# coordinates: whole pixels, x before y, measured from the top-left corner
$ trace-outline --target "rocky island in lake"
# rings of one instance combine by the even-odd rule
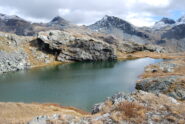
[[[98,21],[90,25],[78,25],[66,20],[60,16],[56,16],[50,22],[37,23],[33,23],[18,16],[0,14],[0,124],[129,124],[185,124],[185,26],[185,17],[183,16],[176,21],[166,17],[157,22],[152,26],[136,26],[126,20],[113,16],[106,15]],[[65,10],[66,14],[72,12]]]

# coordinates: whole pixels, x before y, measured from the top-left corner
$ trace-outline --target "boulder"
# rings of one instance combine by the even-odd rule
[[[38,35],[37,37],[39,41],[42,46],[41,47],[50,49],[56,51],[57,60],[60,61],[66,62],[67,61],[97,61],[110,60],[114,60],[117,58],[116,55],[116,49],[111,45],[100,40],[87,36],[78,35],[73,33],[66,32],[64,31],[52,30],[50,31],[42,32],[38,33]]]
[[[16,71],[25,69],[29,67],[29,63],[27,63],[26,56],[25,54],[21,52],[19,53],[17,52],[13,53],[9,53],[1,51],[0,52],[0,73],[3,73],[11,71]]]
[[[117,46],[118,50],[122,51],[120,52],[132,53],[142,51],[146,51],[160,53],[165,53],[166,51],[164,48],[156,45],[148,44],[141,44],[134,42],[119,42],[114,44]]]
[[[179,76],[175,75],[173,76],[156,77],[142,79],[138,81],[136,85],[136,89],[145,91],[155,93],[162,93],[172,97],[179,100],[185,100],[185,91],[183,86],[184,82],[181,80],[179,80],[184,78],[184,76]]]

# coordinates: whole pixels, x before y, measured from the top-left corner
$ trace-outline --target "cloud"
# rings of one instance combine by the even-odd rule
[[[159,7],[164,7],[169,6],[169,5],[171,2],[171,0],[139,0],[139,2],[146,4],[150,6]]]
[[[151,26],[156,21],[153,17],[160,16],[166,16],[170,17],[174,11],[184,11],[184,7],[185,1],[183,0],[90,0],[92,1],[84,0],[49,0],[51,1],[45,0],[0,0],[0,13],[11,14],[9,15],[15,14],[27,19],[31,21],[37,21],[37,22],[41,21],[45,22],[51,20],[55,16],[59,15],[74,23],[79,24],[90,24],[96,21],[101,18],[105,15],[110,15],[117,16],[128,21],[137,26]]]
[[[152,17],[151,19],[152,15],[149,13],[144,12],[142,13],[129,13],[125,19],[126,20],[131,23],[134,24],[138,24],[136,25],[140,27],[143,26],[153,26],[151,25],[155,24],[156,20],[155,21]]]

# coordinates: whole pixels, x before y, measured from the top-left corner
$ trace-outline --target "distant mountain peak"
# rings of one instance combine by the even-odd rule
[[[52,25],[58,25],[65,26],[70,24],[68,21],[63,18],[59,16],[54,17],[52,20],[51,20],[49,24]]]
[[[163,17],[160,21],[165,23],[166,24],[175,24],[176,22],[172,19],[164,17],[164,19]]]
[[[53,18],[51,22],[57,22],[65,20],[66,19],[64,19],[61,17],[59,16],[57,16]]]
[[[15,19],[16,20],[25,20],[19,17],[20,16],[12,15],[8,15],[0,13],[0,19],[5,20]]]
[[[108,17],[111,17],[107,15],[106,14],[103,18],[103,20],[107,20]]]
[[[153,27],[153,28],[158,29],[171,25],[175,24],[176,22],[172,19],[164,17],[160,20],[161,21],[156,22],[154,26]]]
[[[155,25],[160,24],[175,24],[176,22],[172,19],[164,17],[159,21],[157,23],[156,21]]]
[[[119,19],[120,21],[120,18],[113,16],[106,15],[101,19],[104,20],[115,19]]]
[[[178,19],[177,22],[180,23],[185,23],[185,15],[184,15]]]
[[[132,40],[133,38],[133,41],[135,37],[144,38],[144,39],[148,38],[148,36],[142,32],[140,31],[139,30],[139,29],[128,22],[120,18],[113,16],[111,16],[105,15],[102,19],[89,26],[88,27],[93,30],[99,32],[110,34],[114,34],[119,37],[125,38],[127,40]]]
[[[1,31],[14,33],[18,35],[33,35],[34,33],[32,29],[33,29],[33,27],[31,23],[19,17],[20,16],[12,15],[0,14],[0,29]]]
[[[113,16],[106,15],[102,18],[103,21],[124,21],[125,23],[126,21],[123,20],[123,19]],[[127,22],[127,23],[129,23]]]
[[[89,26],[89,27],[93,29],[106,28],[114,27],[117,28],[122,28],[123,29],[125,27],[131,26],[131,24],[119,18],[118,17],[105,15],[102,19]]]

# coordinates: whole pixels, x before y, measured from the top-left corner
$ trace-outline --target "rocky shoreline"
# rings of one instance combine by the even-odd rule
[[[105,36],[103,34],[96,35],[98,34],[91,34],[91,36],[86,34],[69,32],[68,31],[50,30],[52,31],[39,32],[36,37],[20,36],[13,34],[0,32],[0,42],[1,46],[0,47],[0,73],[5,73],[10,71],[14,71],[31,68],[36,67],[44,66],[54,64],[59,64],[68,62],[91,61],[104,61],[109,60],[107,61],[117,60],[120,58],[124,59],[133,58],[135,53],[140,52],[153,53],[160,54],[159,58],[165,52],[164,48],[158,46],[152,45],[145,45],[132,42],[120,41],[118,39],[114,39],[115,43],[110,43],[105,40]],[[140,57],[145,57],[141,53]],[[130,56],[129,54],[134,54]],[[101,38],[97,38],[101,36]]]
[[[172,60],[162,62],[157,64],[151,65],[145,68],[145,72],[142,76],[141,75],[142,79],[138,81],[136,85],[136,89],[154,93],[162,93],[172,97],[179,100],[185,100],[185,78],[184,74],[185,64],[185,60],[183,56],[181,58],[177,58]]]
[[[173,54],[165,53],[165,50],[161,47],[153,45],[141,44],[130,42],[121,42],[116,39],[112,39],[117,42],[112,43],[107,41],[105,37],[95,36],[78,33],[74,33],[66,31],[60,31],[56,30],[52,31],[41,32],[35,37],[23,37],[12,34],[4,33],[0,32],[0,73],[5,73],[10,71],[14,71],[53,64],[58,64],[66,62],[85,61],[123,60],[127,59],[148,57],[155,58],[165,58],[170,60],[147,66],[136,85],[136,89],[141,90],[130,94],[119,93],[107,99],[102,103],[95,105],[92,110],[92,114],[83,113],[78,110],[70,108],[62,108],[61,106],[51,105],[15,103],[0,103],[0,109],[2,110],[0,113],[0,122],[5,123],[49,124],[66,124],[70,123],[79,124],[114,124],[131,123],[135,124],[140,123],[174,123],[185,124],[185,75],[184,77],[185,69],[185,58],[184,54]]]
[[[184,107],[185,107],[184,95],[185,87],[184,78],[185,58],[183,54],[172,54],[167,56],[172,59],[166,60],[162,62],[155,64],[150,65],[145,68],[145,72],[141,76],[136,85],[136,89],[139,89],[134,92],[129,94],[119,93],[111,97],[109,97],[102,103],[97,104],[93,107],[92,111],[92,115],[85,117],[80,118],[72,117],[72,119],[59,117],[58,119],[52,119],[54,118],[48,119],[40,119],[36,120],[34,119],[29,123],[31,124],[35,123],[40,124],[41,120],[50,124],[77,123],[85,124],[89,123],[96,124],[116,124],[129,123],[133,124],[142,123],[168,123],[173,124],[171,123],[185,124],[185,111]]]

